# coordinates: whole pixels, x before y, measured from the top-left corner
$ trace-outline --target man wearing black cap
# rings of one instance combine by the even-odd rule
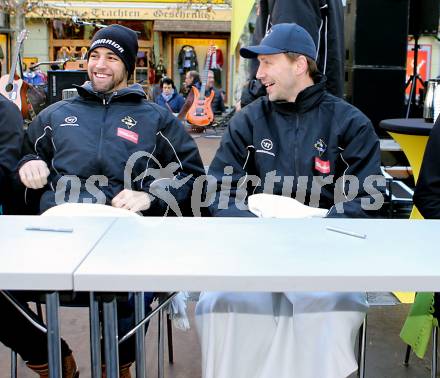
[[[111,25],[98,31],[93,37],[88,54],[88,73],[90,81],[77,88],[79,96],[55,103],[40,113],[30,126],[25,144],[26,154],[19,164],[20,181],[30,190],[44,188],[40,203],[40,212],[66,202],[89,203],[99,203],[148,215],[191,215],[191,193],[194,180],[205,172],[196,144],[180,123],[168,110],[146,100],[145,93],[139,84],[128,86],[128,80],[134,70],[138,46],[136,32],[120,25]],[[120,377],[130,377],[129,367],[134,359],[134,337],[120,345]],[[130,329],[134,319],[132,306],[125,303],[125,318],[118,318],[119,333],[124,334]]]
[[[282,196],[294,198],[308,207],[328,209],[326,217],[367,217],[380,207],[382,196],[376,181],[381,181],[379,141],[368,118],[351,105],[325,91],[325,78],[318,72],[315,61],[316,49],[311,36],[298,24],[278,24],[273,26],[259,45],[240,49],[240,54],[246,58],[258,57],[260,63],[257,77],[267,89],[267,95],[254,101],[232,118],[208,173],[216,178],[217,186],[208,195],[211,214],[215,216],[255,216],[248,208],[248,196],[265,192],[273,200]],[[249,377],[267,378],[271,377],[340,378],[350,375],[357,367],[353,352],[356,333],[363,320],[367,305],[364,294],[356,293],[202,293],[196,308],[196,320],[202,347],[202,369],[204,378]],[[269,245],[267,253],[270,260],[271,251]]]

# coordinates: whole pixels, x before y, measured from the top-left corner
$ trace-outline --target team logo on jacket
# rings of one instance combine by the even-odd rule
[[[123,123],[130,129],[136,125],[137,123],[137,121],[133,118],[129,116],[125,116],[121,121]]]
[[[77,123],[77,117],[75,116],[69,116],[64,119],[64,123],[60,124],[60,127],[77,127],[80,125],[78,124]]]
[[[321,138],[315,142],[314,146],[317,150],[319,154],[320,158],[327,149],[327,146],[325,142],[324,142],[322,138]]]
[[[269,139],[265,139],[261,141],[261,146],[264,150],[268,151],[272,150],[273,146],[273,142]]]

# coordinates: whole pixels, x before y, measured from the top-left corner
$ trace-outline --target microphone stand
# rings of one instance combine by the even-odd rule
[[[409,118],[410,112],[412,106],[416,106],[416,90],[418,81],[420,82],[423,88],[425,88],[425,84],[418,72],[418,58],[419,46],[418,42],[419,38],[419,34],[414,34],[414,48],[413,67],[413,71],[405,85],[405,91],[410,84],[410,92],[408,100],[407,109],[405,118]]]

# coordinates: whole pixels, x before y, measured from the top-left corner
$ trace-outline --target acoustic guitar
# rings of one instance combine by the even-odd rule
[[[194,99],[193,103],[187,113],[186,118],[189,123],[194,126],[198,126],[204,128],[213,122],[214,118],[214,115],[212,111],[211,104],[215,94],[213,89],[208,97],[205,96],[205,92],[209,67],[210,56],[211,57],[215,50],[215,46],[210,46],[208,50],[205,64],[202,77],[202,85],[200,91],[193,85],[192,88]]]
[[[15,54],[14,54],[9,74],[5,75],[0,78],[0,93],[2,94],[12,102],[17,105],[20,110],[25,118],[28,116],[28,108],[26,96],[28,84],[21,79],[16,73],[16,69],[20,52],[21,46],[23,42],[27,36],[27,31],[23,29],[20,33],[17,39],[16,48]]]

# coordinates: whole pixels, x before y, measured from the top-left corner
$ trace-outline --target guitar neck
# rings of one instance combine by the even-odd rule
[[[13,58],[9,75],[8,82],[9,85],[13,83],[16,69],[16,64],[17,66],[19,51],[20,47],[21,46],[17,45],[17,50]]]
[[[202,99],[202,101],[205,97],[205,94],[207,79],[209,68],[209,63],[211,55],[209,53],[206,58],[206,60],[203,72],[202,79],[202,84],[200,92],[200,99]]]
[[[13,58],[10,70],[8,82],[8,86],[11,86],[14,80],[15,73],[19,55],[20,53],[21,46],[26,36],[27,31],[26,30],[22,30],[18,36],[15,48],[16,50],[14,55]]]

